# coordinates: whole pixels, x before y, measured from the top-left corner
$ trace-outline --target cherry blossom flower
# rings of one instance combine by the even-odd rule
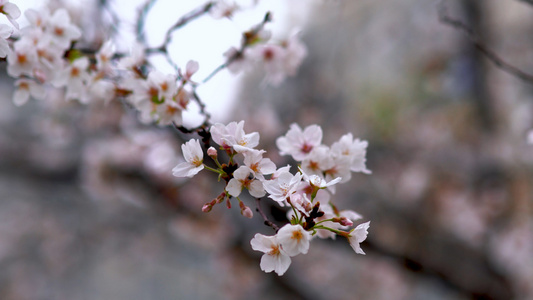
[[[14,49],[12,53],[8,54],[7,58],[8,64],[7,70],[9,75],[13,77],[18,77],[22,75],[33,76],[33,70],[36,65],[37,61],[37,55],[36,50],[32,41],[24,39],[14,43]]]
[[[67,49],[72,41],[77,39],[81,37],[81,30],[76,26],[71,23],[70,17],[66,9],[62,8],[56,10],[50,18],[46,20],[46,25],[45,29],[46,33],[50,35],[52,43],[64,49]]]
[[[249,56],[252,60],[260,62],[265,71],[265,80],[264,82],[275,86],[279,85],[286,77],[287,75],[285,67],[286,56],[286,52],[284,48],[278,45],[272,44],[262,44],[264,45],[259,45],[249,48],[245,52],[245,56]]]
[[[303,176],[303,179],[313,187],[317,188],[318,189],[324,189],[328,187],[332,186],[338,183],[343,179],[339,177],[329,181],[327,181],[323,178],[320,176],[313,174],[309,175],[300,168],[301,169],[299,169]]]
[[[35,82],[34,80],[21,78],[15,82],[16,90],[13,95],[13,101],[16,106],[20,106],[26,103],[30,97],[41,100],[45,98],[46,92],[45,88],[41,85]]]
[[[338,142],[332,143],[331,150],[334,155],[341,156],[349,157],[349,160],[351,160],[350,166],[350,170],[354,172],[360,172],[368,174],[372,172],[365,167],[366,157],[366,149],[368,145],[368,141],[362,141],[358,139],[354,140],[352,135],[353,134],[349,133],[342,136]]]
[[[243,128],[244,126],[244,121],[238,122],[240,123],[232,122],[227,125],[219,123],[216,124],[211,127],[211,133],[213,141],[219,145],[223,148],[227,150],[233,148],[237,151],[246,151],[257,146],[259,143],[259,133],[255,132],[248,134],[245,133]]]
[[[213,7],[211,8],[209,12],[212,17],[216,19],[226,18],[230,19],[232,18],[234,13],[239,9],[239,6],[234,2],[230,3],[227,1],[223,0],[219,0],[215,2]]]
[[[261,270],[268,273],[274,271],[280,276],[284,274],[289,267],[291,263],[291,259],[287,253],[283,249],[276,236],[267,236],[257,233],[251,241],[251,245],[253,250],[263,252],[264,254],[261,259],[260,266]]]
[[[361,249],[360,244],[362,242],[367,238],[369,225],[370,221],[359,225],[350,232],[350,236],[348,238],[349,243],[356,253],[361,254],[365,254],[363,250]]]
[[[52,82],[55,87],[66,87],[66,99],[71,100],[76,99],[83,103],[87,103],[89,100],[88,88],[87,83],[90,78],[88,71],[89,64],[89,60],[86,56],[73,61],[72,63],[60,72],[58,74],[56,78]]]
[[[142,120],[146,122],[156,121],[160,121],[163,126],[175,121],[181,125],[181,111],[183,108],[174,100],[177,90],[176,76],[171,74],[166,75],[158,71],[151,71],[146,80],[132,78],[129,82],[130,86],[133,90],[132,94],[129,98],[135,107],[140,111]]]
[[[268,158],[263,158],[263,154],[267,151],[263,150],[249,149],[251,150],[243,152],[244,158],[244,164],[250,168],[253,172],[255,177],[260,180],[264,180],[264,175],[271,174],[276,171],[276,167],[274,163]]]
[[[340,177],[341,179],[338,183],[344,183],[350,180],[352,175],[350,169],[351,161],[350,157],[342,156],[340,157],[334,157],[334,162],[333,166],[329,169],[324,171],[326,181],[330,181]],[[327,188],[333,193],[335,193],[336,185],[332,185]]]
[[[160,125],[169,125],[173,123],[179,126],[182,124],[182,107],[179,106],[179,104],[172,100],[166,100],[161,104],[156,106],[156,111],[159,118],[158,120]]]
[[[311,125],[302,130],[297,124],[293,123],[286,135],[277,139],[276,144],[279,149],[281,155],[291,155],[296,161],[301,161],[307,158],[313,149],[321,144],[322,138],[322,129],[317,125]]]
[[[7,40],[11,35],[13,31],[14,30],[10,27],[4,24],[0,24],[0,57],[3,58],[7,56],[10,51],[9,44]]]
[[[199,140],[194,139],[189,141],[182,145],[181,149],[185,159],[185,162],[183,162],[174,167],[172,171],[174,176],[179,177],[189,177],[191,178],[204,168],[203,161],[203,152]]]
[[[15,19],[19,18],[21,14],[21,12],[17,5],[14,4],[9,2],[9,0],[0,0],[0,13],[6,15],[6,16],[11,23],[15,26],[15,28],[19,29],[19,26]]]
[[[32,28],[33,27],[40,28],[44,29],[46,21],[50,18],[50,13],[48,9],[46,8],[40,8],[39,10],[31,9],[26,10],[24,13]]]
[[[265,196],[265,191],[261,182],[253,177],[253,171],[249,167],[245,166],[241,166],[233,172],[233,177],[228,183],[226,187],[227,192],[231,195],[235,197],[239,196],[243,188],[247,188],[252,196],[259,198]]]
[[[102,45],[99,51],[95,55],[97,62],[96,66],[99,71],[104,73],[105,74],[109,74],[113,71],[112,70],[111,62],[115,52],[114,46],[111,40],[109,40]]]
[[[323,171],[330,169],[334,166],[334,162],[329,147],[324,145],[320,145],[313,148],[313,149],[306,158],[302,161],[301,165],[301,169],[305,171],[306,173],[318,175],[322,176]]]
[[[309,247],[309,243],[311,238],[311,234],[308,231],[304,230],[302,226],[298,224],[295,225],[287,224],[280,229],[277,234],[278,241],[281,245],[283,250],[290,256],[294,256],[300,254],[307,254]]]
[[[282,172],[274,179],[268,180],[263,183],[264,189],[270,194],[269,197],[273,200],[279,202],[280,206],[284,206],[287,197],[294,193],[298,187],[299,183],[301,182],[302,176],[300,173],[294,175],[288,172]]]

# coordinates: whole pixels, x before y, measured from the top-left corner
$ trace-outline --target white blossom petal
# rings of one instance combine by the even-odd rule
[[[370,222],[366,222],[357,226],[357,227],[350,232],[350,236],[348,239],[351,246],[357,254],[365,254],[363,250],[361,249],[360,244],[362,242],[367,238],[369,225]]]

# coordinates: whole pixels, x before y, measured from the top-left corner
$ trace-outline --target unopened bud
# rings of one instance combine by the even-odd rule
[[[222,192],[215,200],[216,203],[222,203],[226,197],[226,193],[224,192]]]
[[[208,148],[207,152],[208,156],[212,157],[214,160],[217,156],[217,151],[214,147],[210,146],[212,147]]]
[[[231,209],[231,204],[230,199],[228,196],[226,203],[228,209]]]
[[[212,207],[213,206],[209,204],[211,203],[206,203],[202,208],[202,212],[207,213],[211,211]]]
[[[253,217],[253,213],[251,209],[247,206],[245,206],[242,210],[241,208],[241,213],[244,217],[252,219],[251,218]]]
[[[349,219],[345,217],[339,217],[341,218],[336,218],[335,217],[334,222],[338,222],[340,225],[345,226],[353,226],[353,222]]]

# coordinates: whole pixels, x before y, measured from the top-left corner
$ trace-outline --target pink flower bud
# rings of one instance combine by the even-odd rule
[[[339,221],[339,223],[343,226],[352,226],[353,224],[353,222],[345,217],[341,217]]]
[[[253,217],[253,213],[251,209],[247,206],[245,206],[242,210],[241,208],[241,213],[244,217],[252,219],[251,218]]]
[[[217,156],[217,152],[215,148],[214,147],[210,147],[207,151],[208,156],[213,157],[211,158],[216,158]]]
[[[199,65],[197,61],[190,60],[187,64],[186,67],[186,72],[185,76],[189,81],[191,77],[191,76],[198,71],[199,67]]]
[[[205,204],[202,208],[202,212],[207,213],[211,211],[212,207],[213,206],[209,203]]]
[[[216,203],[222,203],[226,197],[226,193],[224,192],[222,192],[215,200]]]
[[[228,209],[231,209],[231,205],[230,198],[227,198],[226,204]]]

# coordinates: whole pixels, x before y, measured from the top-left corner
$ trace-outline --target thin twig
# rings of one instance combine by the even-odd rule
[[[196,90],[193,90],[192,95],[193,93],[193,97],[199,106],[200,108],[200,113],[205,116],[205,119],[204,123],[209,123],[209,120],[211,116],[206,110],[206,106],[204,102],[201,100],[196,92]]]
[[[102,11],[101,12],[102,16],[105,11],[108,14],[111,19],[111,24],[108,24],[109,27],[111,32],[110,35],[111,37],[116,36],[118,36],[119,32],[119,28],[121,23],[120,19],[116,13],[111,7],[111,1],[109,0],[100,0],[98,3],[98,9]]]
[[[271,227],[272,228],[277,232],[279,230],[279,226],[278,226],[268,219],[264,212],[262,210],[260,203],[260,198],[256,198],[256,211],[261,215],[264,220],[264,224]]]
[[[147,0],[141,8],[140,7],[139,13],[137,19],[136,25],[137,41],[143,44],[147,43],[146,42],[146,38],[144,33],[144,29],[148,13],[153,6],[157,0]]]
[[[184,15],[172,26],[166,31],[165,36],[163,43],[159,46],[145,49],[145,53],[148,54],[159,53],[164,55],[168,63],[179,73],[179,69],[177,65],[172,59],[168,53],[168,47],[170,44],[173,32],[208,12],[216,4],[213,2],[208,2],[203,5],[195,9]]]
[[[227,58],[226,62],[225,62],[216,68],[205,78],[201,82],[202,84],[205,83],[215,76],[218,73],[235,61],[243,58],[245,49],[251,45],[250,37],[256,37],[257,35],[264,27],[268,22],[272,21],[272,16],[271,12],[267,12],[260,23],[255,26],[250,30],[244,33],[243,34],[243,38],[241,44],[240,49],[236,51],[231,56]]]
[[[447,14],[447,10],[443,2],[440,2],[438,9],[439,15],[439,19],[442,23],[452,27],[465,33],[469,39],[474,45],[477,50],[484,54],[486,58],[502,70],[514,76],[523,80],[528,83],[533,84],[533,75],[526,72],[508,63],[494,52],[490,48],[483,44],[478,35],[469,27],[464,23],[458,20],[452,18]],[[520,0],[528,3],[533,4],[533,0]]]
[[[187,24],[191,21],[197,18],[210,11],[210,9],[214,6],[215,2],[207,2],[202,6],[188,13],[178,20],[172,27],[168,29],[165,36],[164,45],[168,45],[169,44],[171,40],[171,36],[174,31],[182,27]]]

